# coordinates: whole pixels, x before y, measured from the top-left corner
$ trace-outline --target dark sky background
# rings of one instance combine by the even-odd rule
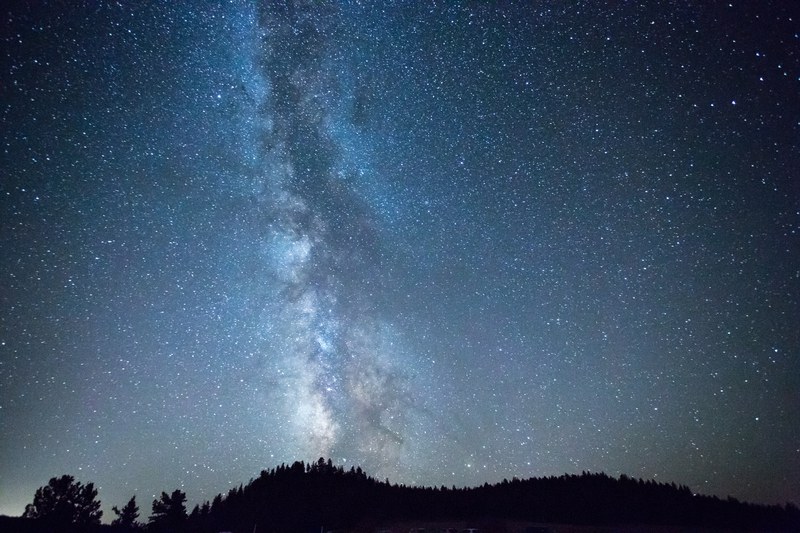
[[[398,483],[464,486],[512,478],[598,471],[686,484],[697,492],[770,503],[800,500],[800,20],[795,2],[502,2],[298,2],[17,2],[2,8],[0,77],[0,513],[19,515],[48,478],[66,473],[98,484],[106,513],[135,494],[146,517],[155,494],[181,488],[192,506],[281,463],[325,457]]]

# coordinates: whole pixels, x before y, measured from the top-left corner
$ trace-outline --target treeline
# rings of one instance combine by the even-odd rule
[[[433,521],[507,520],[584,525],[668,525],[766,531],[800,531],[800,510],[793,504],[768,506],[693,494],[688,487],[633,479],[623,475],[619,479],[600,473],[505,481],[472,488],[409,487],[376,480],[354,466],[347,470],[321,458],[312,463],[297,462],[261,472],[258,477],[186,512],[186,495],[178,490],[153,501],[152,514],[146,526],[138,522],[138,508],[133,497],[122,510],[115,508],[115,526],[82,525],[72,527],[76,531],[130,531],[204,533],[224,531],[239,533],[278,531],[309,531],[353,529],[373,531],[387,524],[414,520]],[[0,527],[3,531],[39,532],[46,518],[25,512],[30,518],[17,522],[16,529]]]

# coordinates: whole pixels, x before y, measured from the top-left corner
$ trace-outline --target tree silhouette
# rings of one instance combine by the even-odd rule
[[[725,500],[693,494],[689,487],[632,479],[625,475],[617,479],[602,473],[588,473],[555,477],[504,480],[500,483],[469,488],[445,487],[408,487],[377,480],[352,467],[347,471],[328,460],[321,459],[310,463],[296,462],[290,466],[283,464],[269,471],[265,470],[258,477],[215,497],[206,514],[198,508],[189,524],[189,531],[207,532],[226,531],[258,532],[315,531],[323,527],[334,530],[377,530],[410,521],[432,521],[443,527],[450,521],[470,522],[487,531],[502,531],[510,521],[612,526],[629,524],[781,531],[800,531],[800,512],[797,508],[746,504],[734,499]]]
[[[64,475],[59,478],[51,478],[46,486],[40,487],[36,492],[32,504],[27,504],[23,517],[45,521],[53,526],[60,526],[65,527],[71,524],[81,525],[92,525],[99,524],[102,514],[100,501],[96,499],[98,494],[92,482],[85,485],[75,481],[74,476]]]
[[[160,500],[153,500],[152,507],[152,514],[149,518],[150,526],[156,530],[172,531],[180,529],[184,525],[187,520],[187,512],[185,504],[187,499],[185,493],[177,489],[170,495],[163,491]]]
[[[129,528],[135,528],[140,526],[136,519],[139,517],[139,508],[136,503],[135,494],[121,510],[116,506],[112,507],[112,511],[116,514],[117,518],[112,521],[112,525],[117,525]]]
[[[408,521],[438,522],[437,527],[460,522],[488,531],[500,531],[513,522],[568,524],[612,527],[625,525],[758,531],[800,531],[800,510],[795,505],[777,506],[754,505],[731,498],[723,499],[695,494],[686,486],[631,478],[625,475],[615,478],[602,473],[568,474],[556,477],[520,479],[514,477],[493,485],[486,483],[476,487],[409,487],[376,480],[353,466],[347,471],[328,460],[321,459],[307,464],[301,461],[262,471],[259,476],[195,507],[187,518],[185,493],[179,490],[153,501],[153,511],[147,531],[155,533],[211,533],[222,531],[281,533],[289,531],[348,530],[374,530],[391,528]],[[48,515],[43,511],[57,506],[45,503],[60,500],[55,495],[68,494],[72,501],[87,490],[90,502],[96,494],[92,486],[82,487],[67,476],[40,489],[25,515],[34,518]],[[21,518],[0,517],[0,531],[96,533],[104,526],[70,526],[70,521],[60,517],[61,523],[34,522]],[[113,509],[118,517],[113,528],[122,533],[123,515],[134,523],[138,510],[132,498],[122,510]],[[50,516],[61,516],[57,511]]]

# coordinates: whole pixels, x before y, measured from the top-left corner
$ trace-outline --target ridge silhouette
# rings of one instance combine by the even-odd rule
[[[369,476],[359,467],[346,468],[332,464],[331,459],[320,458],[316,463],[299,461],[262,471],[259,476],[195,507],[189,514],[178,512],[165,529],[163,520],[151,519],[150,524],[125,527],[121,525],[66,527],[62,531],[166,531],[181,533],[300,531],[395,531],[398,524],[415,522],[495,524],[481,531],[507,531],[505,524],[515,523],[608,526],[668,526],[684,528],[723,528],[727,530],[776,531],[800,531],[800,509],[795,505],[760,505],[743,502],[731,497],[724,499],[714,496],[695,495],[687,486],[631,478],[625,475],[615,478],[599,472],[505,481],[469,488],[411,487],[378,480]],[[43,525],[31,519],[0,517],[0,531],[38,533]],[[157,516],[165,515],[166,492],[152,504]],[[172,499],[180,500],[186,496],[176,489]]]

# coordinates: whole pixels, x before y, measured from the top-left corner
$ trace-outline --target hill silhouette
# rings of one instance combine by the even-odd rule
[[[397,524],[420,523],[482,524],[481,531],[507,531],[511,524],[530,524],[528,531],[534,531],[532,524],[563,524],[605,526],[663,526],[760,531],[800,531],[800,510],[793,504],[766,506],[710,496],[696,495],[686,486],[633,479],[624,475],[618,479],[599,472],[541,478],[504,480],[500,483],[469,488],[411,487],[376,480],[357,467],[346,469],[322,458],[307,464],[301,461],[262,471],[259,476],[185,513],[179,490],[172,493],[172,500],[181,500],[175,520],[168,523],[151,518],[146,531],[159,531],[208,533],[223,531],[242,533],[277,531],[399,531]],[[0,523],[0,531],[44,532],[34,520],[4,518]],[[117,525],[84,527],[72,531],[142,531]],[[170,497],[164,493],[162,502],[153,503],[162,512]]]

